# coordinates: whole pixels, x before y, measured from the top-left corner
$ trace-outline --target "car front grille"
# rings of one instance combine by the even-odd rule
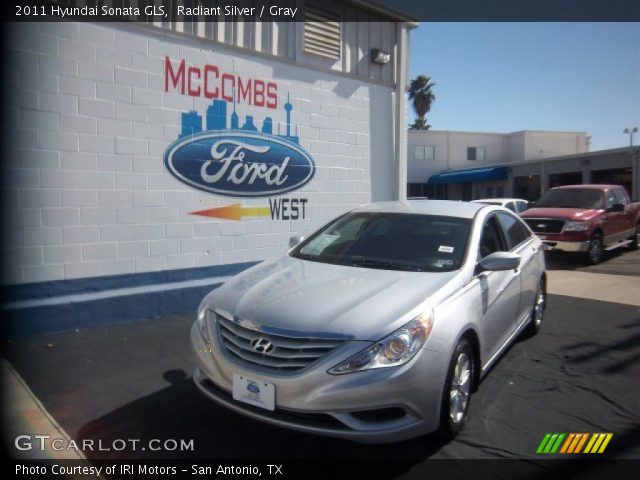
[[[225,351],[231,358],[272,371],[287,372],[295,372],[303,369],[311,365],[345,341],[340,339],[301,338],[270,334],[244,327],[215,313],[218,334]],[[259,342],[261,346],[270,345],[265,352],[255,348],[256,342]]]
[[[526,218],[525,221],[532,231],[536,233],[543,234],[556,234],[560,233],[563,229],[565,224],[565,220],[557,219],[533,218]]]

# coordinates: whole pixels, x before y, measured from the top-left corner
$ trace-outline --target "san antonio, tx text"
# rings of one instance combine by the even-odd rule
[[[283,475],[282,465],[266,464],[264,468],[252,465],[234,466],[219,465],[215,466],[205,466],[193,465],[189,468],[180,467],[137,464],[137,465],[124,463],[107,466],[81,465],[64,465],[54,464],[49,467],[42,465],[30,465],[16,464],[15,475],[82,475],[99,477],[103,475],[130,475],[134,476],[147,475],[173,475],[184,474],[199,475],[262,476],[263,472],[267,475]]]

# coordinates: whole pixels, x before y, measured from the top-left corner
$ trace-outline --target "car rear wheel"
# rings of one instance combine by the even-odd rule
[[[466,421],[469,407],[475,372],[474,357],[472,347],[464,337],[458,344],[451,359],[442,399],[440,428],[438,434],[442,439],[449,440],[456,436],[462,429]]]
[[[597,233],[591,236],[587,252],[587,259],[590,264],[595,265],[601,262],[603,258],[604,254],[604,248],[601,234]]]
[[[541,278],[537,288],[531,313],[531,320],[525,331],[528,336],[536,335],[541,327],[546,306],[546,286],[544,278]]]
[[[629,245],[629,249],[632,250],[636,250],[640,249],[640,224],[636,226],[634,233],[630,238],[631,242]]]

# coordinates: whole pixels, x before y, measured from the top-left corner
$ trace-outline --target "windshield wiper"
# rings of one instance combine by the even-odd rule
[[[374,268],[398,270],[419,271],[424,271],[422,268],[416,265],[396,262],[389,260],[377,260],[365,257],[348,257],[344,259],[345,264]]]

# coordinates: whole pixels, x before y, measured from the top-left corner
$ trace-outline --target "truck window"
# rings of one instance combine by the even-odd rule
[[[609,208],[613,206],[616,202],[615,196],[613,190],[610,190],[606,192],[606,204],[605,208]]]
[[[600,209],[605,208],[603,205],[605,198],[602,190],[587,188],[567,188],[565,189],[559,188],[548,190],[538,201],[535,207],[570,208],[593,209]]]
[[[617,188],[619,189],[614,189],[613,192],[615,199],[615,203],[619,204],[626,205],[629,203],[629,199],[627,194],[624,188]]]

